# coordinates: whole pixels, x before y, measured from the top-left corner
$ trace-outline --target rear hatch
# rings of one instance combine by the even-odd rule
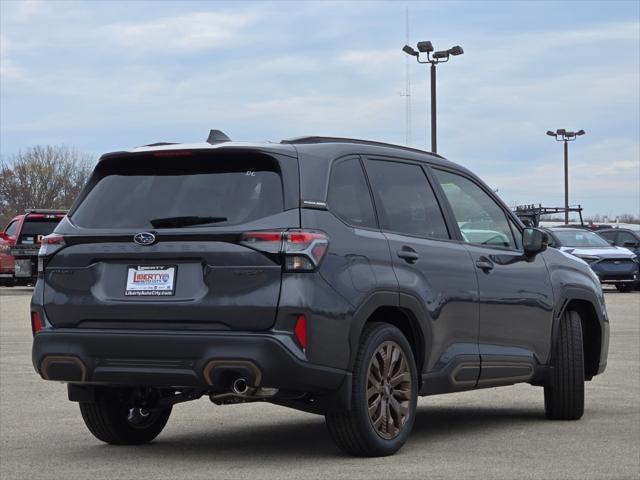
[[[64,237],[64,247],[44,261],[44,302],[46,315],[52,325],[60,327],[212,330],[261,330],[270,328],[275,320],[280,291],[282,271],[280,255],[257,251],[242,242],[245,233],[266,230],[276,231],[299,227],[296,159],[284,155],[237,149],[229,151],[218,149],[210,151],[164,151],[140,154],[120,155],[101,161],[76,206],[55,232]]]

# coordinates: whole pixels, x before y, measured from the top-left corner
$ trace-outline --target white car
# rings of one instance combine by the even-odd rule
[[[631,251],[626,248],[613,246],[597,234],[588,230],[576,228],[566,228],[558,227],[544,230],[550,235],[550,246],[577,257],[587,262],[603,284],[614,284],[620,292],[630,292],[640,280],[640,265],[638,257]]]

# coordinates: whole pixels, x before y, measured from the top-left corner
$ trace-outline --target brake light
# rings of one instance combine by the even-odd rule
[[[260,251],[273,254],[283,254],[284,258],[284,265],[285,271],[312,271],[316,269],[327,252],[329,242],[327,235],[321,232],[301,230],[279,231],[264,231],[248,232],[243,234],[240,243]]]
[[[40,331],[42,330],[42,324],[39,313],[37,312],[31,312],[31,320],[32,334],[34,335]]]
[[[294,335],[296,340],[302,349],[306,350],[308,344],[307,335],[307,331],[306,318],[303,314],[297,317],[296,322],[294,328]]]
[[[154,158],[155,157],[186,157],[193,156],[193,152],[191,151],[179,150],[168,150],[166,151],[158,151],[153,153]]]

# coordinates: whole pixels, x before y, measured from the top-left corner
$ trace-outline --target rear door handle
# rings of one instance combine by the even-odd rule
[[[419,258],[419,254],[415,250],[410,247],[405,246],[396,252],[398,257],[403,259],[409,263],[415,263]]]
[[[476,261],[476,264],[477,268],[481,269],[484,271],[488,271],[493,269],[494,268],[494,264],[488,259],[484,257],[481,257],[480,259]]]

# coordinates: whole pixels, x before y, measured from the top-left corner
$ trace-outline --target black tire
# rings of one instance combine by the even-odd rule
[[[108,394],[101,394],[95,403],[80,402],[80,409],[84,422],[91,433],[98,439],[106,443],[118,445],[138,445],[150,442],[163,430],[171,413],[171,407],[153,410],[146,412],[131,408],[118,398],[117,392],[112,392]]]
[[[559,326],[559,332],[553,352],[552,368],[544,389],[545,411],[547,419],[562,420],[576,420],[582,417],[584,410],[584,366],[581,316],[576,311],[569,311],[564,314]]]
[[[325,417],[330,435],[339,448],[350,455],[370,457],[391,455],[401,448],[406,441],[413,427],[416,411],[418,384],[416,367],[412,350],[407,340],[400,330],[390,324],[377,323],[366,326],[362,334],[354,367],[353,376],[351,406],[350,410],[337,413],[328,413]],[[372,372],[377,364],[377,374],[387,371],[386,381],[383,374],[375,393],[368,395],[373,389],[370,385]],[[379,414],[376,428],[369,412],[369,403],[371,398],[380,408],[372,406]],[[382,355],[385,351],[390,353],[392,365],[381,367],[379,359],[385,359]],[[395,351],[401,351],[403,357],[393,361]],[[391,374],[396,379],[403,379],[397,385],[391,381]],[[397,412],[402,409],[402,418]],[[383,415],[387,420],[379,421]],[[380,428],[386,431],[379,433]],[[386,427],[381,426],[386,423]]]
[[[628,293],[632,291],[634,287],[635,286],[631,283],[619,283],[615,285],[615,286],[618,291],[622,293]]]

